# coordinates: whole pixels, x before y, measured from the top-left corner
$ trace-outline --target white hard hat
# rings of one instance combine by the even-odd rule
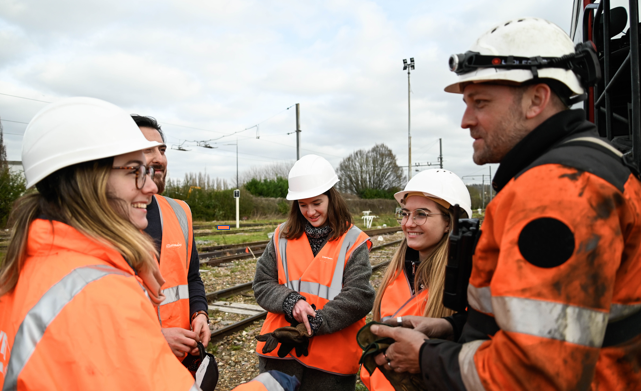
[[[412,193],[422,193],[424,197],[434,198],[445,201],[447,204],[452,205],[458,204],[467,214],[470,219],[472,215],[470,194],[464,183],[457,175],[450,171],[443,169],[433,169],[422,171],[411,178],[403,191],[394,194],[395,199],[402,205],[406,195]]]
[[[530,65],[538,57],[549,64],[551,59],[557,60],[562,56],[574,54],[578,51],[570,38],[561,28],[546,20],[537,18],[521,18],[506,22],[494,27],[479,37],[467,53],[451,56],[450,61],[450,68],[458,74],[458,81],[445,87],[445,91],[452,93],[462,93],[468,83],[499,81],[508,81],[520,83],[536,78]],[[541,78],[554,79],[566,85],[573,94],[580,95],[585,92],[581,82],[575,73],[566,66],[544,65],[533,70]],[[485,66],[473,67],[466,69],[461,69],[465,62],[469,63],[475,53],[478,57],[472,61],[479,63],[486,62]],[[510,69],[506,66],[507,62],[519,64],[522,69]],[[502,66],[495,69],[492,64]]]
[[[289,187],[286,200],[299,200],[314,197],[324,193],[335,185],[339,180],[334,170],[329,162],[325,159],[316,155],[306,155],[296,162],[290,171],[288,179]]]
[[[27,187],[31,187],[49,175],[60,169],[76,164],[150,148],[161,144],[147,140],[129,114],[115,105],[98,99],[82,97],[62,99],[46,106],[34,116],[28,125],[24,134],[22,150],[22,161],[27,182]]]

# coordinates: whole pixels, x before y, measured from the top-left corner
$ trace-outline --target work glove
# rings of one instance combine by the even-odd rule
[[[357,341],[363,352],[359,363],[372,375],[376,367],[380,370],[394,388],[395,390],[408,391],[426,391],[427,389],[421,376],[417,374],[402,373],[398,373],[391,369],[388,365],[378,366],[375,361],[375,357],[380,353],[384,353],[391,344],[395,342],[391,337],[382,338],[372,333],[370,327],[375,324],[393,327],[386,324],[372,321],[361,328],[357,334]]]
[[[310,335],[307,332],[305,325],[301,323],[294,326],[288,326],[279,328],[270,333],[255,336],[257,340],[265,343],[261,352],[265,354],[274,350],[279,343],[281,344],[277,354],[281,358],[286,357],[292,349],[295,349],[295,354],[299,357],[308,355],[308,348]]]

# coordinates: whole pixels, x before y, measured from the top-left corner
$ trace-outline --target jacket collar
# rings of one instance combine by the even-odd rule
[[[492,186],[497,193],[513,178],[520,172],[545,152],[560,141],[578,133],[589,131],[595,131],[596,127],[591,123],[585,120],[585,112],[582,110],[566,110],[556,114],[549,118],[527,135],[509,151],[501,161],[501,163],[492,181]]]
[[[36,257],[68,251],[81,254],[99,259],[116,268],[129,273],[134,274],[133,270],[118,251],[107,244],[88,237],[72,227],[59,221],[37,218],[30,224],[27,248],[27,253],[29,257]]]

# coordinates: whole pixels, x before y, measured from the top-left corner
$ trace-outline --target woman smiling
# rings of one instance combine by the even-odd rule
[[[352,224],[351,216],[341,195],[333,187],[339,180],[329,162],[318,156],[308,154],[295,163],[289,174],[289,191],[286,199],[293,201],[287,221],[276,229],[272,240],[259,260],[253,287],[257,302],[269,312],[262,328],[257,348],[260,372],[277,370],[297,377],[301,383],[300,391],[317,390],[354,390],[361,350],[356,341],[356,333],[365,324],[364,318],[372,307],[375,292],[368,282],[372,272],[368,256],[371,243],[367,235]]]
[[[46,106],[30,122],[24,134],[22,159],[28,186],[38,189],[18,199],[12,212],[13,230],[6,257],[0,269],[0,386],[3,390],[64,389],[118,390],[131,389],[149,389],[196,390],[194,379],[175,357],[163,337],[154,307],[164,300],[159,291],[163,281],[154,258],[155,250],[150,238],[140,231],[147,226],[146,206],[157,191],[142,151],[159,144],[147,141],[129,115],[111,103],[89,98],[67,98]]]
[[[401,206],[401,225],[405,238],[394,255],[376,295],[373,312],[373,318],[376,322],[396,318],[395,324],[401,325],[405,322],[407,327],[418,326],[419,319],[412,318],[418,316],[422,317],[443,318],[454,313],[443,306],[442,300],[448,254],[448,236],[453,218],[451,206],[458,204],[467,215],[461,217],[471,217],[471,202],[469,192],[459,177],[446,169],[424,170],[410,180],[403,191],[396,193],[395,197]],[[394,389],[381,372],[377,369],[370,378],[367,370],[361,370],[361,379],[368,389],[374,391]],[[451,328],[449,321],[442,319],[437,319],[432,322],[423,322],[420,327],[429,326],[431,330],[421,330],[435,337],[444,337]],[[387,365],[393,369],[393,363],[388,360]]]

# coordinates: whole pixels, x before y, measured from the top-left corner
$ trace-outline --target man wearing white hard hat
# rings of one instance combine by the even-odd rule
[[[147,164],[143,151],[159,144],[147,141],[129,115],[112,104],[93,98],[68,98],[46,105],[30,122],[24,134],[22,157],[28,187],[37,188],[18,200],[12,212],[13,234],[0,270],[0,389],[5,390],[200,390],[189,372],[173,355],[160,330],[156,308],[165,298],[160,289],[164,282],[154,258],[155,248],[148,236],[141,232],[147,225],[146,206],[158,189],[151,178],[154,169]]]
[[[374,291],[369,282],[371,267],[368,256],[371,243],[368,236],[354,225],[345,201],[334,186],[339,180],[329,162],[320,156],[306,155],[296,162],[289,174],[289,188],[287,199],[293,201],[287,221],[277,228],[272,239],[258,262],[253,286],[257,303],[268,311],[257,346],[260,372],[277,370],[297,377],[301,383],[300,391],[354,390],[361,352],[356,340],[356,333],[365,323],[364,318],[371,309],[374,298]]]
[[[167,298],[160,306],[159,314],[163,333],[175,355],[183,360],[188,352],[198,355],[197,341],[202,343],[206,348],[210,339],[208,308],[204,286],[200,276],[198,254],[193,233],[192,216],[189,206],[183,201],[161,196],[164,191],[167,172],[167,158],[165,154],[166,147],[161,127],[154,118],[137,115],[131,115],[147,140],[160,143],[160,145],[144,151],[149,164],[155,169],[154,181],[158,188],[158,194],[154,196],[147,208],[149,224],[144,231],[154,239],[159,255],[160,269],[166,281],[162,288]]]
[[[471,130],[476,164],[501,163],[492,183],[497,195],[487,207],[481,235],[474,254],[472,274],[468,286],[468,319],[457,342],[434,339],[404,338],[409,330],[379,330],[380,335],[391,336],[398,341],[387,351],[416,359],[409,371],[420,372],[429,390],[588,390],[637,390],[641,381],[641,241],[641,185],[634,172],[623,163],[621,153],[599,137],[594,125],[586,120],[583,110],[569,110],[569,106],[585,97],[585,91],[600,77],[598,59],[591,42],[575,46],[565,32],[550,22],[535,18],[520,18],[496,25],[480,37],[468,52],[450,57],[450,66],[459,80],[444,89],[448,92],[462,94],[466,107],[460,127]]]

